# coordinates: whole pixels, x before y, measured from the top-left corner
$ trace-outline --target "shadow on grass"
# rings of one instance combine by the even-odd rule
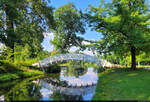
[[[150,100],[150,80],[149,74],[150,76],[150,70],[139,68],[135,70],[132,70],[128,68],[109,68],[111,69],[106,69],[104,72],[100,73],[99,72],[99,77],[98,84],[96,90],[96,92],[93,98],[93,100],[127,100]]]

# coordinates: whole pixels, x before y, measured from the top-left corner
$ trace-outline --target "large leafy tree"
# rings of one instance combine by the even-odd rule
[[[55,14],[55,19],[57,26],[55,32],[54,31],[55,35],[54,40],[51,42],[53,43],[56,50],[62,53],[63,53],[67,52],[70,47],[73,46],[77,46],[81,45],[81,43],[83,39],[80,37],[76,35],[79,34],[84,34],[85,32],[84,26],[85,26],[84,22],[82,18],[82,15],[75,6],[74,4],[70,3],[69,3],[65,5],[61,7],[60,7],[56,10],[54,14]]]
[[[112,0],[112,2],[110,3],[105,3],[102,1],[98,8],[96,8],[92,6],[90,6],[90,10],[87,16],[89,19],[90,27],[91,25],[95,31],[103,33],[103,38],[101,43],[99,43],[99,52],[113,52],[118,54],[122,56],[125,55],[130,52],[132,60],[131,67],[132,69],[136,69],[136,55],[137,55],[142,51],[149,51],[150,47],[150,15],[148,5],[148,1],[144,0]]]
[[[42,33],[49,30],[49,28],[53,28],[54,23],[53,16],[53,9],[50,5],[49,7],[49,1],[47,0],[0,0],[0,42],[4,43],[4,44],[12,49],[13,49],[13,53],[15,48],[15,43],[18,43],[22,45],[23,46],[27,44],[25,43],[28,43],[32,50],[31,52],[34,52],[35,49],[37,49],[41,48],[41,44],[40,44],[43,40],[44,37]]]

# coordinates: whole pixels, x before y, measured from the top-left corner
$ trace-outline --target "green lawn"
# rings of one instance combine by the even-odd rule
[[[122,68],[118,68],[116,69],[109,69],[104,72],[100,73],[99,74],[99,79],[98,84],[96,90],[96,92],[93,98],[93,100],[150,100],[150,70],[140,69],[135,70],[137,71],[130,71],[127,69]]]
[[[0,64],[0,83],[14,80],[19,79],[21,79],[34,76],[40,75],[44,75],[44,72],[42,72],[38,70],[33,70],[29,68],[28,67],[28,66],[19,65],[19,66],[16,65],[12,63],[4,62],[3,62],[1,66]]]

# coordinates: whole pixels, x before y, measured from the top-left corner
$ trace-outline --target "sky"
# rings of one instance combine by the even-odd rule
[[[89,4],[94,6],[97,7],[98,7],[99,3],[100,5],[100,0],[51,0],[51,4],[49,4],[55,8],[55,9],[59,8],[59,7],[64,5],[70,2],[75,4],[76,8],[83,11],[84,12],[87,7],[88,9]],[[102,37],[103,36],[99,33],[94,31],[90,31],[92,30],[88,27],[86,29],[86,33],[83,35],[79,35],[82,37],[87,40],[100,40]],[[53,47],[54,46],[50,44],[50,39],[51,41],[53,37],[53,35],[51,33],[50,36],[52,36],[52,37],[45,37],[45,38],[42,44],[45,50],[52,51]]]

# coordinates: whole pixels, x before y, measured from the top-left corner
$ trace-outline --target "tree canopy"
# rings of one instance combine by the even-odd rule
[[[148,51],[150,48],[150,15],[148,5],[148,1],[144,0],[112,0],[112,2],[110,3],[104,3],[104,1],[102,0],[101,3],[98,8],[91,6],[90,7],[89,13],[87,14],[86,15],[89,21],[89,24],[95,31],[100,32],[102,33],[104,37],[103,37],[102,41],[99,45],[99,52],[114,52],[119,54],[123,56],[124,55],[129,52],[131,53],[132,59],[132,64],[131,68],[134,69],[136,68],[136,55],[141,51]]]
[[[62,53],[67,52],[71,46],[80,46],[83,39],[80,37],[76,35],[79,34],[83,34],[85,33],[85,29],[84,27],[85,25],[82,17],[82,13],[79,12],[77,8],[76,8],[74,4],[70,3],[69,3],[65,5],[60,7],[57,9],[56,10],[54,14],[56,23],[56,29],[54,33],[55,34],[54,41],[53,39],[52,44],[54,44],[55,49],[61,52]]]
[[[13,51],[14,53],[15,49],[16,43],[24,47],[28,45],[28,49],[29,47],[31,57],[35,57],[38,52],[43,49],[42,48],[41,43],[43,40],[44,39],[43,32],[47,32],[51,29],[55,29],[55,25],[53,17],[53,7],[49,6],[49,3],[51,3],[47,0],[7,0],[0,0],[0,42],[4,43],[7,47],[9,47],[14,50]]]

